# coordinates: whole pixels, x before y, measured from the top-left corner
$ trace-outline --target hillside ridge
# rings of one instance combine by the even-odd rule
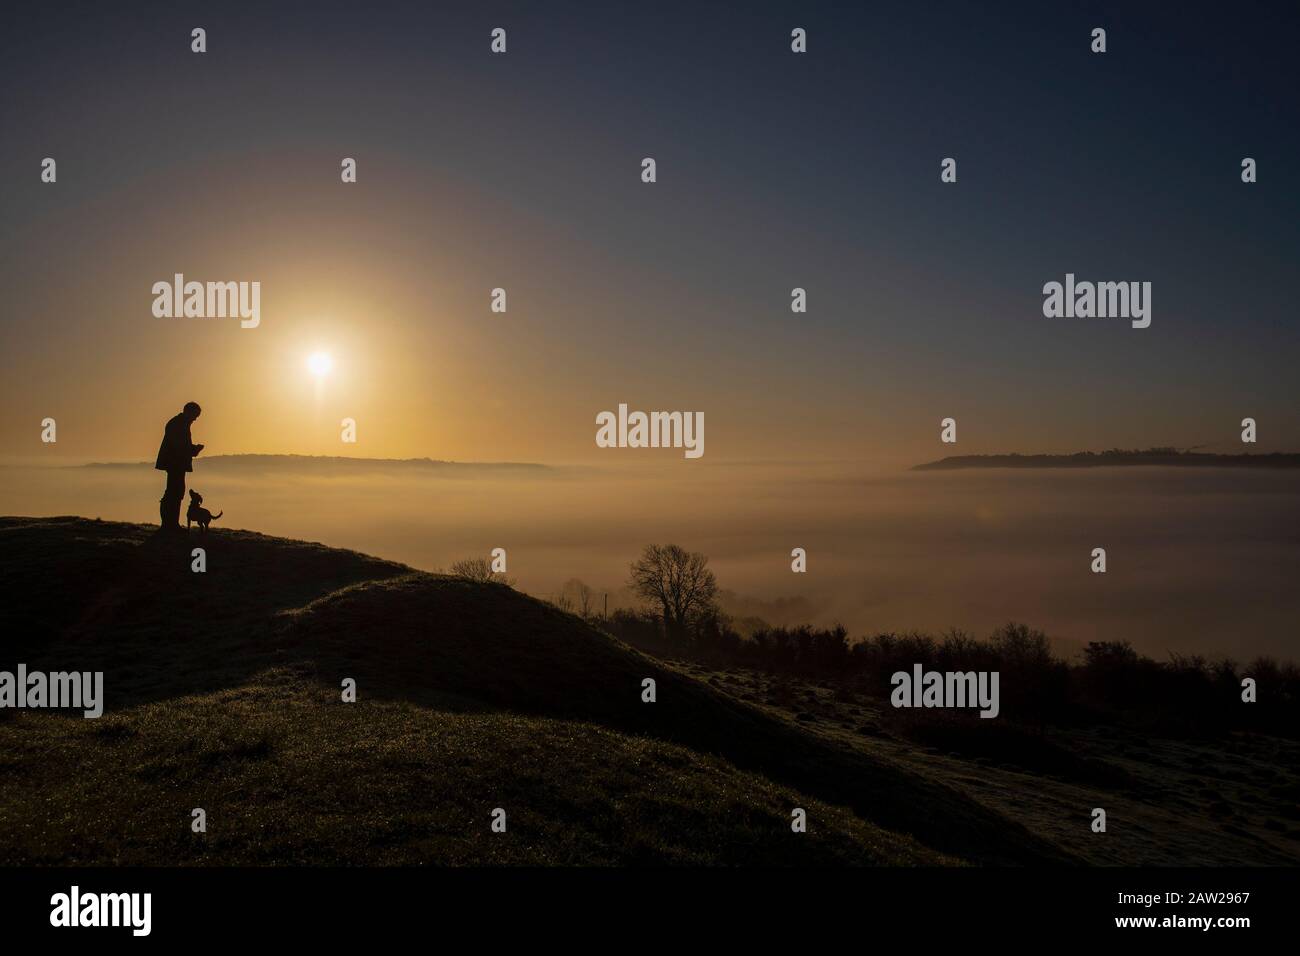
[[[201,697],[213,700],[263,686],[269,673],[293,675],[293,694],[329,704],[345,676],[356,681],[359,699],[378,706],[413,708],[434,722],[474,713],[502,720],[563,721],[674,747],[843,808],[895,839],[913,838],[930,852],[982,863],[1068,862],[1071,856],[954,790],[911,773],[892,761],[834,746],[634,649],[572,615],[499,584],[478,584],[353,552],[230,529],[168,539],[149,526],[59,516],[47,519],[0,518],[0,579],[11,598],[0,614],[14,660],[36,667],[104,670],[108,715]],[[191,550],[205,548],[207,572],[191,572]],[[642,681],[656,680],[657,703],[641,702]]]

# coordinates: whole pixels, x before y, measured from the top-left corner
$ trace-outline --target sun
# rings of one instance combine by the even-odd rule
[[[312,374],[321,379],[332,370],[334,364],[332,358],[328,353],[322,352],[315,352],[308,357],[307,361],[307,365]]]

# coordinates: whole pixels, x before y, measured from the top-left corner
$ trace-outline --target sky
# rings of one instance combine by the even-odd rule
[[[996,19],[971,4],[190,3],[7,8],[1,60],[0,459],[151,460],[165,421],[190,399],[205,406],[194,436],[212,454],[250,452],[582,463],[650,456],[689,469],[679,452],[597,448],[595,414],[618,408],[704,412],[707,461],[858,461],[900,467],[951,453],[1044,452],[1160,445],[1236,450],[1242,417],[1259,421],[1259,452],[1300,448],[1295,381],[1300,348],[1294,286],[1300,249],[1299,129],[1293,46],[1300,13],[1285,5],[1086,4],[1009,5]],[[1041,286],[1070,272],[1082,279],[1152,282],[1152,327],[1138,331],[1121,319],[1044,318]],[[261,323],[153,316],[151,286],[180,272],[188,279],[261,282]],[[334,370],[318,382],[305,363],[318,350],[332,355]],[[958,420],[958,445],[939,444],[939,420]],[[790,289],[807,289],[808,313],[790,312]],[[507,54],[489,52],[492,28],[507,29]],[[790,52],[792,28],[808,30],[808,53]],[[57,419],[58,444],[42,444],[40,421]],[[942,158],[957,159],[958,182],[940,183]],[[1240,182],[1244,156],[1257,159],[1259,182]],[[357,444],[340,443],[342,418],[357,420]],[[507,289],[508,312],[489,311],[492,288]],[[1105,55],[1088,50],[1095,26],[1108,30]],[[340,182],[342,158],[357,159],[358,182]],[[42,158],[57,159],[57,183],[40,182]],[[656,158],[658,182],[640,182],[642,158]],[[207,53],[190,52],[193,27],[207,30]]]

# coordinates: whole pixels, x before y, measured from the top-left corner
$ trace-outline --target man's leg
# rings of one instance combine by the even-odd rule
[[[180,530],[179,518],[185,490],[185,472],[178,470],[167,471],[167,483],[164,495],[160,501],[160,517],[162,528],[166,530]]]

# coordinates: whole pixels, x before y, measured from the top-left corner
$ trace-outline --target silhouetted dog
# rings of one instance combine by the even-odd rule
[[[193,490],[189,490],[191,501],[188,507],[186,516],[187,528],[194,522],[198,523],[205,532],[211,521],[222,516],[223,511],[214,515],[207,509],[201,507],[202,496]]]

